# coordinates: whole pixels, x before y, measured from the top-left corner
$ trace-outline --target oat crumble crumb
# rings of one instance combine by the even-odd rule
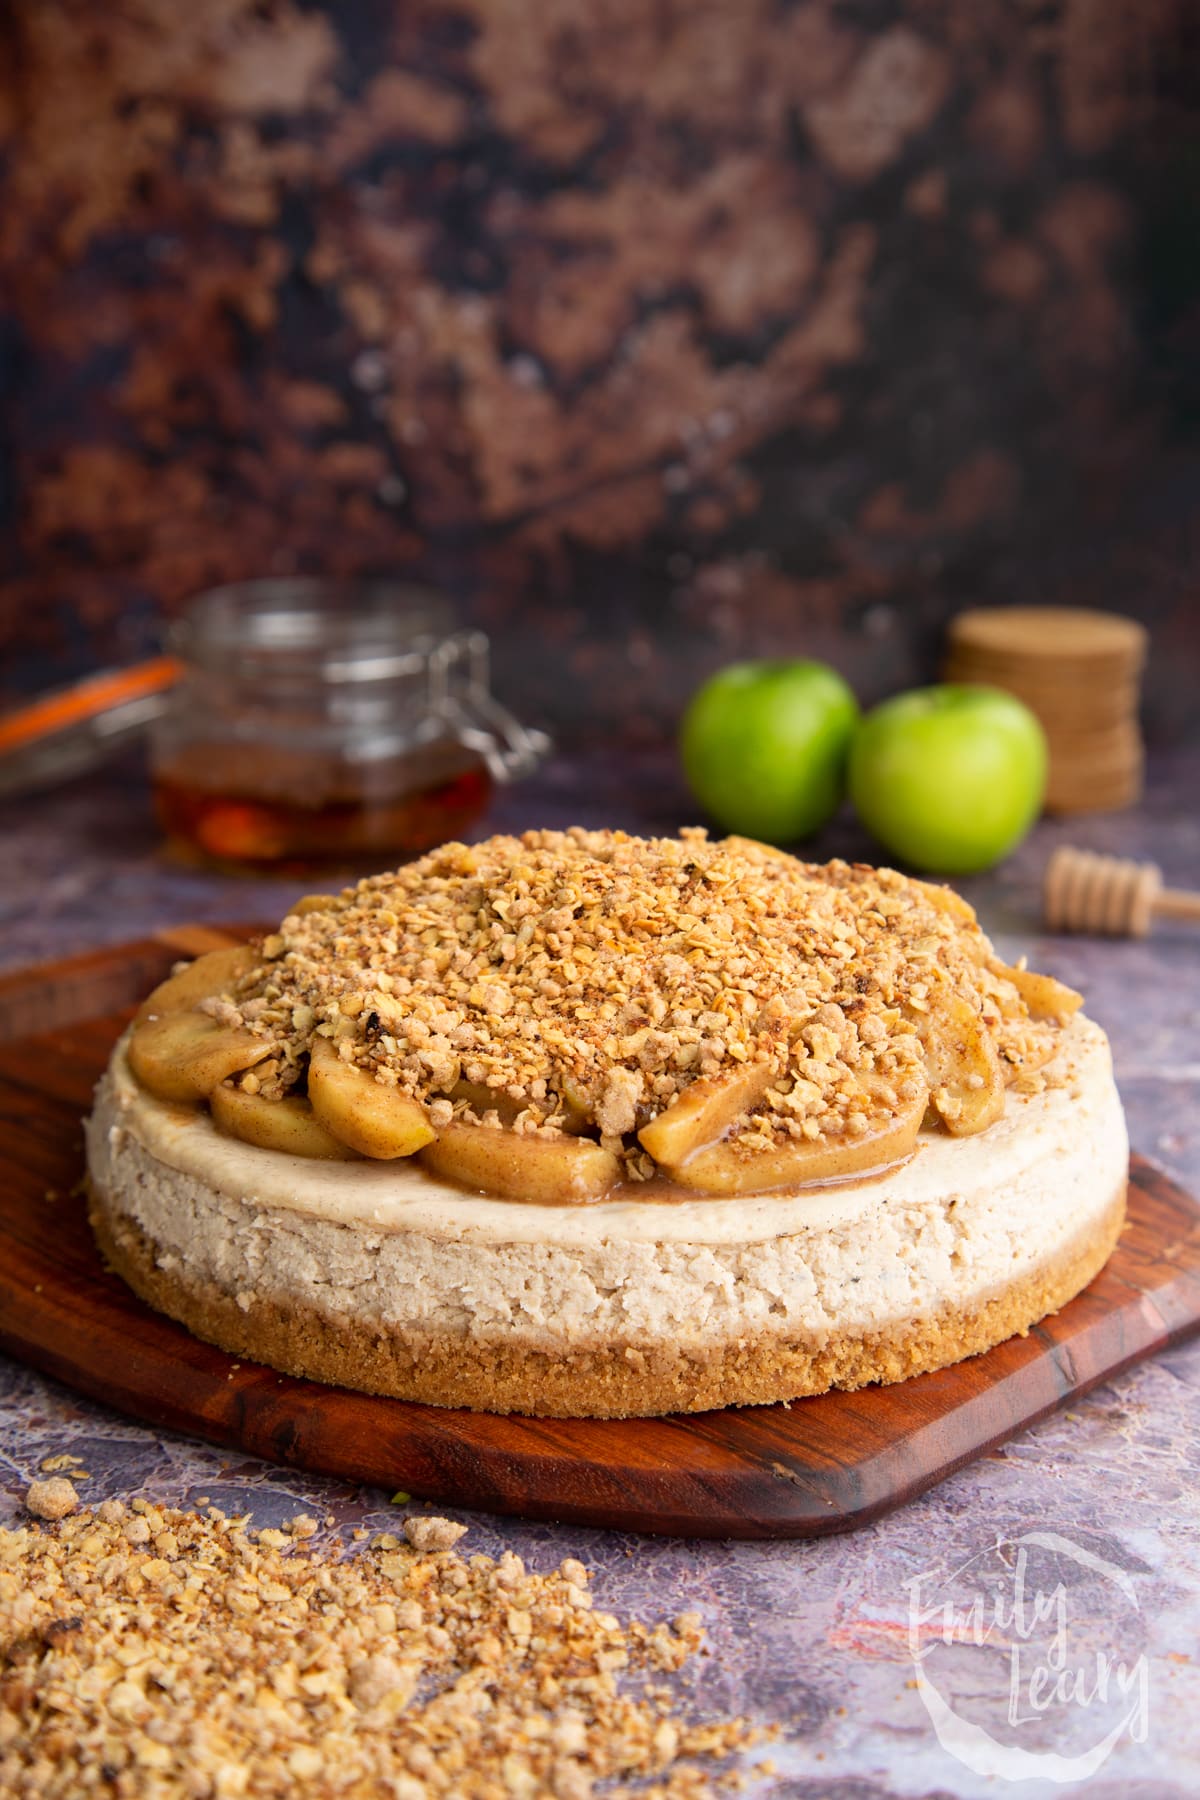
[[[29,1487],[25,1496],[25,1505],[28,1512],[36,1518],[51,1521],[61,1520],[76,1510],[79,1503],[79,1496],[71,1481],[61,1476],[54,1476],[47,1479],[34,1481]]]
[[[402,1800],[490,1800],[501,1794],[586,1800],[599,1786],[615,1800],[693,1800],[736,1788],[743,1778],[730,1760],[774,1735],[738,1719],[692,1723],[667,1689],[623,1685],[624,1671],[679,1670],[697,1645],[697,1630],[628,1623],[589,1608],[584,1567],[571,1559],[549,1576],[529,1572],[516,1555],[462,1557],[444,1538],[463,1529],[439,1518],[408,1521],[432,1529],[437,1553],[378,1541],[354,1555],[289,1538],[287,1550],[212,1506],[204,1515],[134,1500],[0,1533],[0,1637],[6,1645],[5,1681],[0,1688],[0,1790],[8,1800],[67,1800],[110,1789],[132,1800],[290,1800],[301,1790],[372,1800],[384,1792]],[[155,1541],[147,1550],[130,1535],[139,1523]],[[170,1561],[152,1553],[165,1538],[178,1550]]]
[[[440,1516],[428,1517],[413,1516],[405,1520],[404,1531],[408,1543],[418,1550],[432,1552],[450,1550],[468,1531],[468,1527]]]
[[[738,838],[713,842],[700,832],[656,840],[577,829],[450,845],[290,915],[261,946],[262,961],[203,1007],[272,1040],[272,1054],[238,1079],[247,1091],[274,1099],[301,1083],[314,1038],[335,1039],[339,1056],[422,1103],[439,1132],[454,1118],[553,1137],[586,1124],[622,1161],[627,1180],[646,1181],[655,1168],[635,1135],[695,1081],[770,1064],[772,1083],[730,1134],[747,1157],[780,1147],[870,1139],[928,1090],[948,1129],[967,1129],[963,1106],[939,1065],[937,1035],[966,1092],[1005,1083],[1023,1092],[1045,1083],[1063,1018],[1031,1013],[1024,994],[1045,979],[1000,964],[969,907],[949,890],[859,863],[809,864]],[[966,1019],[975,1050],[955,1062]]]

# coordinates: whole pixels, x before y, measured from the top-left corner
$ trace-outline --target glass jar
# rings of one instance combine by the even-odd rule
[[[230,585],[200,596],[169,634],[169,648],[183,666],[169,706],[152,730],[151,765],[156,807],[172,853],[184,859],[233,867],[299,871],[318,863],[382,867],[462,834],[484,813],[494,784],[529,772],[549,747],[544,734],[526,730],[491,697],[485,634],[458,631],[447,601],[427,589],[387,582],[342,583],[292,578]]]

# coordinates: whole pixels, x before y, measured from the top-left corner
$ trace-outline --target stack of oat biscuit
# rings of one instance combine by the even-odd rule
[[[944,676],[948,681],[986,684],[1012,692],[1034,711],[1046,732],[1050,757],[1046,810],[1060,814],[1117,810],[1135,803],[1142,791],[1144,755],[1138,720],[1140,678],[1147,648],[1144,627],[1121,616],[1086,609],[1018,607],[963,612],[950,622]]]

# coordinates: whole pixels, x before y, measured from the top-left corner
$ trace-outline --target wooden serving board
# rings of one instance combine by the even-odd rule
[[[209,1347],[144,1305],[100,1263],[77,1189],[84,1165],[80,1121],[111,1046],[130,1009],[176,960],[233,940],[233,934],[204,927],[187,928],[0,980],[0,1348],[136,1418],[289,1464],[483,1510],[681,1536],[783,1538],[832,1533],[872,1520],[1119,1370],[1180,1338],[1200,1324],[1200,1207],[1148,1163],[1133,1159],[1129,1224],[1109,1264],[1087,1291],[1029,1334],[956,1366],[894,1385],[770,1406],[637,1421],[538,1420],[454,1411],[372,1397],[287,1377]]]

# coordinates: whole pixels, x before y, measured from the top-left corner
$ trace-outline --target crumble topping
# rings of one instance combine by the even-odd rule
[[[768,1062],[772,1080],[737,1128],[739,1150],[866,1136],[926,1091],[948,1125],[984,1077],[960,1063],[960,1083],[948,1082],[929,1055],[929,1024],[949,1011],[950,1061],[966,1015],[999,1056],[1007,1083],[1035,1088],[1055,1047],[1058,1021],[1032,1017],[1013,972],[998,963],[970,908],[954,894],[889,870],[841,862],[813,865],[742,839],[710,840],[698,829],[665,840],[577,829],[446,845],[402,869],[305,903],[262,943],[259,961],[223,995],[199,1003],[215,1020],[271,1039],[273,1053],[236,1079],[244,1091],[274,1099],[301,1085],[313,1037],[333,1038],[340,1057],[425,1104],[435,1129],[459,1118],[550,1138],[586,1128],[621,1157],[628,1177],[648,1178],[656,1166],[633,1135],[693,1082]]]

